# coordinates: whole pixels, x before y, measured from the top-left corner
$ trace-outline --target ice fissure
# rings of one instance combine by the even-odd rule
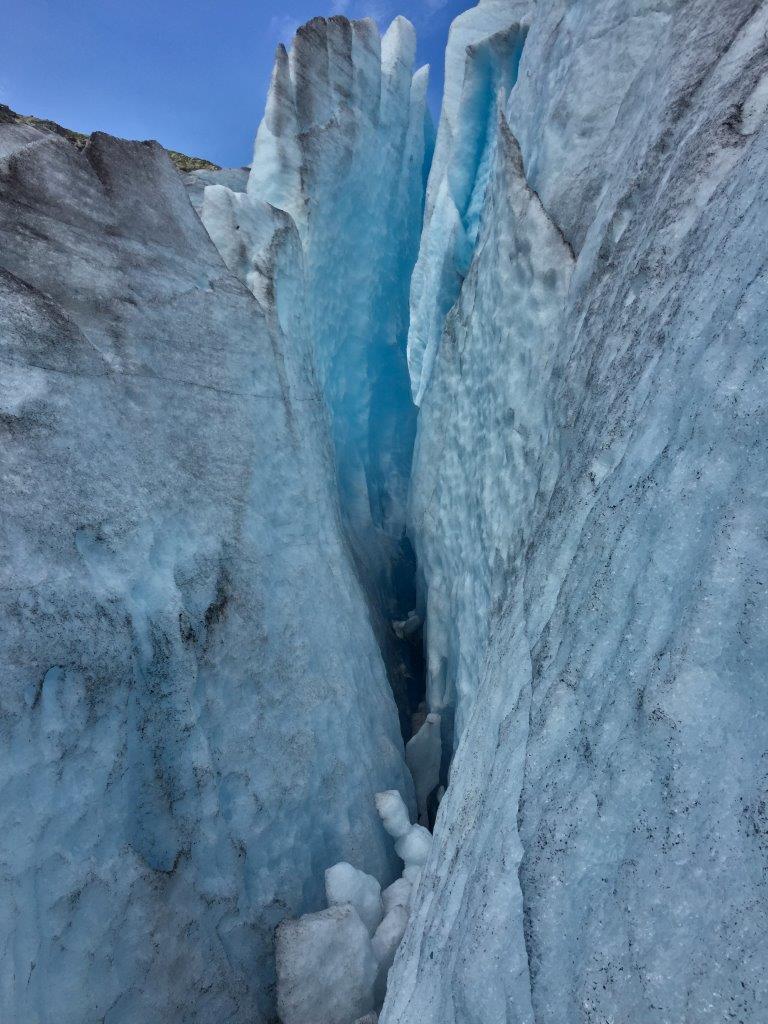
[[[0,771],[0,1018],[24,1024],[478,1024],[754,1024],[768,1018],[768,784],[766,454],[768,7],[749,0],[484,0],[455,19],[447,46],[444,102],[436,138],[426,108],[427,69],[414,70],[415,31],[399,17],[382,37],[374,21],[316,17],[278,52],[251,168],[178,174],[159,146],[94,135],[84,151],[30,123],[0,124],[0,431],[3,437]]]

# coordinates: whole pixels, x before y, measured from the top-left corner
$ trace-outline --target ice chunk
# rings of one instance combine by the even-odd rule
[[[372,940],[373,951],[379,965],[375,989],[375,996],[378,1006],[382,1003],[386,992],[387,978],[388,972],[394,961],[395,955],[406,929],[409,917],[409,910],[405,907],[398,905],[392,908],[380,924]]]
[[[329,907],[348,903],[354,906],[370,934],[373,935],[382,920],[384,911],[380,884],[374,877],[359,870],[344,861],[326,870],[325,875],[326,896]]]
[[[415,823],[410,828],[408,832],[395,842],[395,850],[405,863],[406,867],[415,866],[421,868],[426,862],[432,842],[432,835],[428,829]]]
[[[394,631],[399,638],[404,639],[410,636],[418,630],[421,625],[421,617],[413,609],[405,620],[401,620],[393,621],[392,626]]]
[[[286,920],[278,926],[276,936],[276,955],[278,982],[278,1010],[282,1024],[346,1024],[374,1009],[374,989],[378,968],[367,929],[353,906],[347,904],[304,916],[296,920]]]
[[[410,817],[407,808],[399,791],[395,790],[389,790],[375,794],[375,801],[376,807],[386,830],[392,837],[398,840],[406,835],[411,827]]]
[[[441,734],[441,718],[438,714],[430,713],[417,733],[409,741],[406,746],[406,762],[414,779],[420,824],[428,825],[427,800],[439,783],[442,751]]]
[[[382,898],[385,915],[387,914],[396,906],[408,907],[410,905],[411,893],[411,886],[407,880],[401,877],[394,882],[382,892]]]

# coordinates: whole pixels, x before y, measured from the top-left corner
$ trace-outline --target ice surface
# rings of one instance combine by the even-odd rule
[[[396,841],[395,848],[397,853],[405,863],[406,867],[413,865],[420,868],[426,861],[432,838],[431,833],[423,826],[414,823],[406,834]]]
[[[273,210],[274,262],[257,260],[263,307],[225,266],[187,200],[180,177],[159,146],[96,137],[82,154],[61,138],[12,132],[0,166],[0,428],[3,432],[0,602],[2,685],[0,727],[0,1019],[17,1024],[133,1024],[137,1022],[253,1024],[274,1018],[274,928],[283,917],[324,906],[324,870],[343,859],[389,884],[401,868],[374,807],[374,794],[389,786],[410,792],[395,710],[361,590],[341,533],[322,403],[300,348],[285,346],[281,324],[296,311],[289,254],[298,237]]]
[[[375,878],[362,872],[344,861],[326,870],[325,875],[326,896],[329,907],[348,903],[354,906],[370,935],[372,936],[381,922],[384,914],[380,884]]]
[[[383,1024],[601,1024],[608,1021],[714,1024],[768,1020],[766,822],[765,580],[766,362],[768,127],[760,111],[768,7],[699,0],[684,4],[574,0],[534,6],[517,82],[506,105],[512,132],[502,122],[471,269],[444,329],[420,412],[410,519],[427,592],[430,707],[448,724],[454,708],[458,744],[408,928],[390,974]]]
[[[393,963],[395,955],[403,936],[409,920],[409,908],[399,904],[392,907],[378,927],[372,941],[373,952],[378,964],[377,978],[375,984],[375,996],[376,1004],[380,1007],[383,1003],[386,991],[388,973]]]
[[[183,175],[183,181],[191,202],[196,211],[200,214],[206,187],[215,184],[223,186],[236,193],[241,193],[245,192],[250,171],[246,166],[241,168],[226,168],[218,170],[201,169],[190,172]]]
[[[367,930],[353,906],[341,905],[294,920],[284,921],[277,929],[276,952],[278,980],[278,1008],[282,1024],[348,1024],[373,1009],[373,991],[378,969]]]

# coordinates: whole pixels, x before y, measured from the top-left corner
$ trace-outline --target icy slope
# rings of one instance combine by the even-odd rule
[[[390,618],[404,618],[412,607],[403,591],[414,571],[403,546],[406,500],[415,428],[415,411],[410,398],[406,360],[409,284],[417,252],[432,131],[426,107],[427,68],[412,74],[416,39],[410,22],[398,17],[381,40],[373,20],[355,21],[334,17],[315,19],[298,30],[291,52],[278,51],[265,117],[258,131],[247,193],[255,203],[266,202],[288,213],[297,226],[303,247],[306,303],[317,372],[330,415],[342,513],[364,581],[384,605]]]
[[[472,266],[449,316],[421,404],[410,518],[427,590],[431,708],[444,718],[455,707],[458,746],[411,921],[391,974],[383,1024],[605,1024],[717,1024],[768,1019],[767,859],[766,538],[766,332],[768,8],[748,0],[693,0],[671,4],[577,0],[534,6],[518,77],[501,127]]]
[[[372,799],[385,786],[410,792],[395,711],[360,589],[342,538],[322,405],[301,352],[283,348],[278,311],[266,298],[264,309],[224,265],[185,196],[181,180],[160,147],[95,136],[84,152],[28,127],[0,127],[0,313],[3,489],[0,663],[3,667],[0,728],[0,1019],[18,1024],[254,1023],[274,1019],[273,927],[286,915],[323,906],[325,868],[345,859],[387,884],[399,871]],[[261,265],[264,296],[277,267],[265,258]]]

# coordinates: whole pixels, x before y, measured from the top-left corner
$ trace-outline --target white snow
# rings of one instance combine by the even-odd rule
[[[382,891],[382,897],[385,915],[389,913],[394,907],[399,906],[407,908],[410,904],[411,894],[412,889],[409,883],[402,876]]]
[[[376,807],[386,831],[394,838],[398,840],[407,835],[411,827],[410,817],[407,808],[399,791],[395,790],[390,790],[376,794],[375,801]]]

